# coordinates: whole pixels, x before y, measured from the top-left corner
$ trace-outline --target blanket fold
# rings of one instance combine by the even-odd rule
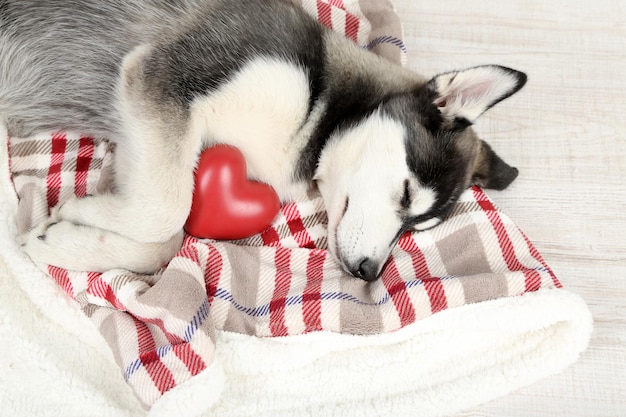
[[[321,332],[287,338],[261,339],[234,333],[221,333],[216,356],[223,364],[227,377],[226,390],[210,415],[262,416],[315,415],[410,415],[445,416],[476,405],[558,371],[576,359],[579,352],[585,349],[591,329],[591,320],[585,305],[579,297],[561,289],[550,289],[446,310],[393,333],[365,337]]]
[[[326,218],[321,197],[313,192],[308,200],[285,204],[271,228],[251,238],[232,242],[201,240],[186,235],[182,249],[162,271],[150,276],[115,270],[100,273],[64,270],[50,265],[37,265],[77,304],[86,315],[105,339],[123,376],[149,415],[273,415],[347,415],[416,414],[430,416],[449,414],[506,393],[566,367],[585,349],[592,328],[591,316],[582,299],[566,291],[531,242],[507,216],[500,212],[482,190],[475,187],[465,192],[446,222],[430,231],[403,235],[378,281],[369,283],[346,276],[326,250]],[[1,160],[3,202],[0,209],[4,219],[1,244],[7,278],[40,303],[42,299],[19,275],[39,273],[19,251],[18,237],[47,216],[49,208],[75,196],[104,192],[111,187],[111,160],[114,150],[106,139],[86,137],[74,132],[43,134],[28,138],[11,138],[3,132]],[[302,1],[303,6],[323,23],[398,64],[405,53],[399,22],[389,2],[378,0],[344,1]],[[60,322],[59,327],[72,334],[72,323]],[[40,315],[55,309],[39,303]]]

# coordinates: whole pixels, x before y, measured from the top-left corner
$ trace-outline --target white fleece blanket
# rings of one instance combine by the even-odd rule
[[[159,330],[176,339],[164,325],[111,334],[111,322],[122,325],[135,297],[122,298],[129,291],[111,278],[67,273],[33,264],[20,250],[16,237],[24,223],[24,203],[18,207],[18,195],[32,197],[38,179],[17,163],[34,164],[61,143],[64,161],[89,155],[89,161],[106,161],[106,144],[68,135],[11,141],[11,159],[7,133],[0,129],[0,415],[23,416],[240,416],[401,415],[444,416],[489,400],[563,369],[586,348],[592,328],[591,315],[582,299],[564,290],[523,234],[477,189],[468,191],[446,227],[403,239],[394,255],[393,268],[367,293],[369,304],[355,297],[365,297],[363,289],[340,277],[323,252],[324,230],[317,200],[286,207],[270,233],[256,240],[272,243],[268,248],[252,239],[237,247],[186,240],[185,250],[198,254],[205,250],[238,260],[243,250],[280,262],[276,244],[294,249],[288,289],[279,287],[280,275],[259,283],[252,292],[235,279],[233,264],[223,268],[234,276],[216,281],[213,290],[207,277],[212,327],[205,338],[155,346],[147,351],[130,347],[137,339],[156,343],[164,339]],[[79,180],[77,162],[57,172],[44,171],[43,180],[59,179],[60,189],[47,188],[48,201],[62,199],[66,193],[91,192],[97,181]],[[334,9],[340,2],[316,3],[318,18],[343,25],[347,34],[354,25]],[[166,353],[181,347],[192,357],[177,354],[187,367],[181,372]],[[83,283],[104,282],[112,292],[98,298],[91,287],[79,288]],[[182,252],[170,266],[180,271],[189,254]],[[64,173],[72,179],[70,188],[60,182]],[[94,164],[81,168],[90,174],[98,170]],[[396,37],[377,36],[373,45]],[[155,388],[167,380],[170,385],[155,394]],[[37,212],[37,200],[28,200],[31,211]],[[143,329],[151,331],[152,337],[140,336]],[[131,367],[140,356],[143,366]],[[198,355],[204,365],[193,366]],[[123,320],[108,319],[108,313]],[[161,282],[172,278],[164,273]]]

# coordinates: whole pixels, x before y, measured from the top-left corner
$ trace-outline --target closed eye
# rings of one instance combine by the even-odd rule
[[[398,241],[404,233],[409,232],[419,232],[427,230],[439,225],[443,221],[437,217],[428,217],[428,215],[423,215],[411,219],[405,222],[396,235],[393,240],[390,246],[393,247]]]
[[[434,217],[427,220],[420,221],[420,222],[415,224],[412,228],[413,230],[418,232],[420,231],[424,231],[432,228],[440,224],[442,221],[439,217]]]
[[[404,188],[402,198],[400,203],[402,208],[405,209],[409,209],[411,205],[412,202],[411,197],[411,192],[408,179],[407,178],[404,182]]]

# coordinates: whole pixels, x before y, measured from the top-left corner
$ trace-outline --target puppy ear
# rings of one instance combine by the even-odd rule
[[[512,167],[503,161],[492,149],[487,143],[481,140],[480,143],[480,149],[474,167],[474,171],[472,177],[472,184],[491,189],[502,190],[509,186],[516,178],[519,172],[517,168]]]
[[[489,65],[475,67],[461,71],[449,72],[434,77],[425,86],[432,101],[440,111],[443,118],[443,128],[455,129],[464,128],[474,123],[476,119],[491,107],[520,90],[527,81],[527,77],[524,73],[501,66]]]

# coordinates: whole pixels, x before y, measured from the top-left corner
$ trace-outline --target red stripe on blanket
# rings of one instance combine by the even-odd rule
[[[261,233],[261,237],[265,246],[279,246],[280,244],[280,236],[276,230],[271,226],[265,230]]]
[[[423,280],[424,286],[428,294],[431,305],[431,311],[433,314],[448,308],[446,295],[444,286],[440,278],[432,277],[434,278],[428,278]]]
[[[343,0],[328,0],[328,3],[338,8],[345,10],[345,6]]]
[[[158,327],[166,338],[170,344],[174,345],[179,344],[186,343],[184,339],[180,336],[167,330],[165,324],[161,318],[152,318],[137,316],[137,318],[148,324],[152,324]]]
[[[205,269],[204,277],[207,295],[210,306],[217,292],[222,274],[223,268],[223,259],[221,253],[212,245],[208,245],[209,254]]]
[[[204,280],[205,289],[210,304],[213,300],[218,289],[223,269],[223,258],[219,251],[213,245],[206,243],[201,243],[195,238],[186,234],[182,247],[176,255],[178,257],[189,259],[196,265],[200,267],[202,271]],[[208,251],[208,255],[203,267],[199,247]]]
[[[156,351],[152,351],[140,356],[140,359],[146,371],[161,395],[176,386],[176,382],[174,376],[165,364],[162,363]]]
[[[87,275],[87,284],[88,288],[98,279],[101,277],[102,273],[96,272],[88,272]]]
[[[537,291],[541,287],[541,283],[542,279],[540,274],[534,270],[527,270],[524,272],[525,278],[525,291],[530,292]]]
[[[546,270],[549,274],[552,280],[552,281],[556,288],[562,288],[562,285],[551,268],[550,268],[536,248],[531,242],[525,234],[525,233],[520,230],[520,232],[524,239],[527,244],[530,253],[532,257],[538,261]]]
[[[59,203],[59,199],[62,182],[62,166],[64,161],[67,144],[67,138],[65,134],[54,134],[51,138],[51,147],[50,164],[46,181],[47,197],[48,207],[54,207]]]
[[[198,354],[192,348],[189,343],[184,343],[182,344],[174,345],[172,349],[174,353],[185,365],[192,376],[196,375],[206,368],[206,364]]]
[[[286,218],[288,227],[293,237],[300,248],[315,249],[315,243],[308,232],[301,215],[296,204],[290,204],[285,206],[283,211]]]
[[[321,292],[323,276],[323,267],[326,257],[327,252],[324,250],[312,250],[309,254],[306,270],[307,281],[302,298],[303,317],[305,326],[305,332],[309,332],[322,330],[321,316],[322,310]]]
[[[199,265],[201,264],[197,247],[192,244],[183,244],[183,245],[177,254],[177,256],[191,260],[195,264]]]
[[[411,256],[412,263],[416,278],[420,279],[424,282],[424,287],[429,297],[432,314],[448,308],[446,293],[441,279],[433,277],[428,268],[425,256],[418,246],[411,234],[407,233],[399,240],[398,245]]]
[[[285,336],[289,334],[285,319],[285,315],[286,301],[291,283],[292,276],[292,272],[290,268],[291,254],[291,249],[279,248],[276,249],[274,261],[276,268],[275,286],[271,302],[269,306],[270,312],[270,321],[269,325],[272,336]]]
[[[63,269],[53,266],[48,266],[48,273],[57,283],[66,294],[73,298],[75,297],[74,290],[73,286],[69,277],[67,270]]]
[[[431,277],[431,274],[428,268],[425,257],[415,241],[411,233],[405,233],[398,242],[398,246],[406,252],[411,258],[412,264],[416,278],[423,279]]]
[[[143,321],[131,315],[130,316],[133,320],[136,330],[137,344],[138,356],[141,357],[141,355],[154,351],[156,349],[156,345],[149,328]]]
[[[172,388],[176,385],[174,377],[170,370],[163,364],[156,350],[156,345],[149,328],[145,323],[134,317],[133,320],[136,328],[138,352],[138,357],[158,391],[162,394]]]
[[[105,283],[104,282],[106,291],[104,297],[104,298],[112,304],[116,309],[121,310],[125,310],[125,307],[120,301],[117,297],[114,290],[107,284],[109,283]]]
[[[360,25],[360,20],[352,14],[346,13],[345,36],[350,39],[356,43],[358,40],[358,33]]]
[[[90,166],[93,159],[94,151],[94,143],[92,138],[86,137],[81,137],[79,140],[79,147],[77,155],[74,191],[76,196],[80,197],[84,197],[87,193],[88,178]]]
[[[382,281],[386,288],[391,298],[400,319],[402,328],[403,327],[416,321],[416,314],[413,305],[407,292],[406,283],[402,279],[398,271],[394,257],[392,255],[383,271],[382,277]]]
[[[122,311],[126,310],[125,306],[120,301],[116,296],[115,291],[111,287],[109,283],[104,280],[102,274],[98,274],[100,275],[93,277],[87,289],[87,293],[95,297],[105,300],[111,304],[115,308]]]
[[[491,223],[496,235],[501,251],[503,257],[507,266],[510,271],[521,271],[526,269],[520,262],[516,256],[514,246],[507,232],[504,224],[500,216],[492,202],[488,199],[479,187],[473,187],[473,192],[477,202]]]
[[[508,234],[500,215],[491,201],[489,200],[481,189],[477,187],[473,187],[473,193],[478,203],[491,223],[496,233],[497,239],[500,246],[502,255],[510,271],[523,271],[525,279],[525,291],[530,292],[538,290],[541,286],[541,275],[535,270],[527,268],[520,262],[515,253],[515,247]]]
[[[317,3],[317,13],[318,21],[328,28],[332,30],[331,5],[318,0]]]

